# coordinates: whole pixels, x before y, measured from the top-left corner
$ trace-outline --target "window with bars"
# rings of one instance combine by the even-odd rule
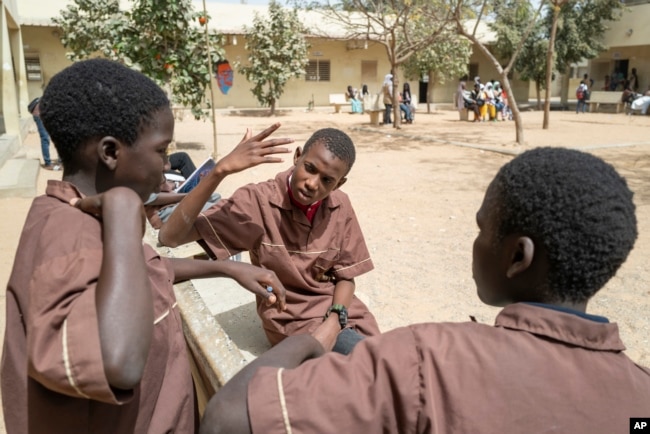
[[[28,81],[42,81],[42,74],[40,60],[38,56],[25,56],[25,63],[27,78]]]
[[[307,81],[330,81],[330,60],[310,60],[308,66],[307,64],[305,79]]]

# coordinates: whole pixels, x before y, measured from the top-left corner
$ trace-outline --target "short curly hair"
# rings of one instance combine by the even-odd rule
[[[53,76],[40,101],[40,116],[46,129],[49,134],[66,169],[74,169],[76,155],[81,146],[91,139],[112,136],[128,145],[134,144],[142,128],[151,124],[154,115],[163,108],[170,108],[170,102],[162,89],[148,77],[119,63],[104,59],[91,59],[75,63]]]
[[[521,233],[542,244],[546,250],[549,262],[548,285],[552,294],[558,301],[585,302],[606,284],[626,259],[637,238],[637,225],[633,195],[624,178],[617,173],[614,167],[599,158],[584,152],[560,148],[538,148],[523,153],[502,167],[492,182],[499,201],[499,213],[498,237],[502,238],[508,234]]]
[[[352,139],[344,132],[335,128],[325,128],[315,131],[312,136],[308,139],[303,148],[303,152],[306,153],[312,145],[319,143],[323,143],[327,149],[340,159],[346,163],[348,171],[350,171],[355,161],[356,156],[355,149]]]

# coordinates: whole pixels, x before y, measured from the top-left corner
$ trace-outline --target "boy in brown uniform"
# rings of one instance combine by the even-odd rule
[[[63,180],[48,182],[46,194],[35,199],[27,217],[6,294],[7,320],[1,370],[4,419],[10,433],[191,433],[198,427],[193,386],[180,317],[173,292],[172,283],[197,277],[232,276],[247,289],[284,308],[283,286],[272,271],[232,261],[200,261],[163,258],[142,241],[144,226],[143,200],[161,187],[167,148],[173,136],[174,122],[167,96],[152,80],[119,64],[97,59],[77,63],[53,77],[40,103],[42,119],[53,140],[64,166]],[[271,285],[275,294],[268,294],[266,287]]]
[[[209,402],[201,427],[201,433],[338,433],[342,432],[393,433],[627,433],[631,417],[650,417],[650,371],[627,358],[616,324],[586,312],[587,301],[611,278],[626,259],[637,237],[635,206],[625,181],[610,165],[589,154],[565,149],[542,148],[525,152],[501,168],[488,188],[477,217],[479,232],[473,247],[473,274],[479,298],[488,305],[505,306],[492,326],[475,323],[429,323],[400,328],[360,342],[348,357],[330,353],[314,359],[324,352],[318,341],[309,335],[289,338],[252,362],[228,382]]]
[[[241,251],[249,251],[252,263],[274,271],[287,289],[287,309],[281,312],[270,308],[258,297],[258,313],[269,341],[273,346],[288,336],[317,331],[317,337],[327,349],[347,354],[362,337],[380,334],[375,318],[363,302],[354,296],[355,286],[354,278],[374,268],[360,227],[348,196],[340,190],[355,160],[355,150],[351,138],[339,129],[325,128],[315,132],[294,155],[294,166],[280,173],[272,180],[239,188],[229,199],[223,199],[203,213],[200,207],[226,176],[249,167],[240,162],[240,155],[248,151],[241,144],[218,162],[214,170],[182,200],[158,234],[162,244],[172,246],[201,239],[217,259],[225,259]],[[267,135],[278,128],[277,124],[266,130]]]

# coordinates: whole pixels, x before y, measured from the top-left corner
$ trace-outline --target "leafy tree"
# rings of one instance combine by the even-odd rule
[[[523,80],[535,80],[539,104],[540,87],[546,88],[544,123],[544,128],[548,128],[550,105],[550,85],[546,85],[558,71],[568,75],[570,65],[585,59],[593,58],[606,49],[602,42],[602,35],[606,29],[607,23],[619,19],[624,6],[619,0],[592,0],[586,1],[564,0],[549,0],[546,4],[545,15],[524,43],[523,49],[515,64],[514,70],[519,71]],[[509,0],[500,0],[494,7],[495,20],[491,27],[498,33],[498,40],[495,49],[504,58],[508,58],[513,48],[513,43],[520,40],[525,26],[530,21],[532,6],[529,1]],[[562,88],[562,102],[566,105],[568,88]]]
[[[323,23],[336,23],[346,29],[343,39],[356,40],[362,39],[383,45],[390,63],[393,76],[393,100],[398,101],[399,91],[398,68],[415,53],[428,47],[446,35],[445,30],[450,28],[451,12],[444,0],[293,0],[293,3],[312,10],[322,12]],[[399,104],[393,104],[394,128],[400,128]],[[312,29],[316,34],[319,29]],[[327,32],[321,32],[327,37]]]
[[[515,51],[535,13],[533,6],[529,1],[509,0],[499,0],[494,5],[494,20],[488,25],[497,34],[497,40],[492,46],[493,52],[503,59],[510,59]],[[548,50],[548,39],[543,20],[535,22],[533,29],[523,43],[522,48],[514,63],[513,70],[519,73],[519,79],[535,82],[538,108],[541,108],[540,92],[542,87],[546,87],[546,54]]]
[[[417,79],[427,74],[429,78],[429,82],[427,100],[427,112],[430,112],[429,100],[431,100],[430,96],[433,91],[433,86],[434,82],[444,84],[447,79],[456,79],[468,73],[467,68],[472,51],[471,45],[466,38],[460,38],[453,32],[447,30],[442,33],[436,42],[417,52],[414,55],[407,59],[403,66],[405,77]]]
[[[509,74],[513,70],[514,64],[523,48],[524,43],[535,27],[541,10],[543,6],[543,1],[540,2],[537,10],[525,25],[520,37],[513,41],[508,63],[504,68],[501,63],[496,52],[492,52],[477,35],[477,30],[482,18],[491,10],[489,0],[450,0],[456,3],[453,6],[457,32],[471,41],[476,49],[485,55],[493,64],[500,77],[500,81],[508,96],[508,102],[515,120],[516,140],[517,144],[524,144],[523,122],[510,85]],[[472,31],[465,27],[468,14],[477,14]],[[517,6],[526,0],[510,0]],[[499,5],[495,10],[505,6]],[[505,7],[514,7],[510,5]]]
[[[299,19],[296,11],[284,9],[276,1],[272,0],[269,5],[269,16],[267,20],[256,14],[251,28],[246,27],[246,43],[245,47],[248,52],[248,59],[249,65],[243,66],[237,62],[235,66],[255,86],[251,89],[261,106],[270,106],[270,116],[274,115],[277,102],[284,90],[285,85],[290,79],[305,74],[308,63],[308,44],[303,35],[306,31]]]
[[[202,106],[212,76],[207,63],[208,49],[203,28],[196,25],[201,17],[204,24],[208,18],[193,10],[191,0],[134,0],[131,10],[119,10],[119,0],[74,0],[53,20],[62,30],[61,42],[69,49],[68,58],[74,61],[100,55],[118,61],[145,74],[170,91],[174,103],[190,108],[197,119],[205,116]],[[213,64],[225,57],[221,46],[222,36],[212,31],[209,36],[210,47],[209,51]]]

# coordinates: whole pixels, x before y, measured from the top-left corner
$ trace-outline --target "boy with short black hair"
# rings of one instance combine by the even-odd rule
[[[541,148],[525,152],[503,166],[489,186],[476,218],[480,231],[473,246],[473,274],[479,298],[487,304],[506,307],[497,315],[495,327],[474,322],[409,325],[362,341],[348,357],[330,353],[310,361],[324,352],[318,341],[307,334],[289,338],[245,367],[209,401],[201,427],[201,433],[337,433],[344,432],[483,433],[531,432],[596,433],[626,432],[631,417],[645,417],[650,412],[650,371],[627,358],[615,324],[602,317],[585,313],[587,302],[613,276],[632,250],[638,232],[632,193],[613,167],[596,157],[579,151],[555,148]]]
[[[94,59],[73,64],[52,78],[40,102],[42,119],[64,164],[63,181],[50,180],[45,195],[36,198],[28,214],[16,254],[14,268],[7,287],[7,320],[1,371],[4,418],[8,433],[95,433],[194,432],[198,427],[197,410],[187,351],[172,283],[199,277],[231,276],[247,289],[284,309],[284,288],[272,271],[233,261],[202,261],[163,258],[142,241],[145,226],[143,200],[160,189],[168,146],[173,137],[174,121],[167,96],[155,83],[143,75],[113,61]]]
[[[374,268],[359,224],[348,196],[339,189],[346,181],[356,157],[353,141],[343,131],[333,128],[325,128],[315,132],[306,142],[303,148],[297,147],[294,157],[294,166],[276,175],[275,179],[239,188],[230,198],[221,200],[205,212],[201,212],[202,205],[225,177],[249,167],[245,160],[250,149],[244,142],[217,163],[216,167],[180,203],[159,231],[161,244],[173,246],[201,239],[212,255],[222,260],[242,251],[249,251],[252,263],[274,271],[287,288],[287,309],[282,312],[269,310],[258,296],[258,313],[268,340],[273,346],[288,336],[318,331],[316,335],[326,348],[347,354],[362,337],[379,334],[379,328],[374,317],[364,303],[354,296],[355,286],[354,278]],[[276,123],[263,133],[268,135],[280,126]]]

